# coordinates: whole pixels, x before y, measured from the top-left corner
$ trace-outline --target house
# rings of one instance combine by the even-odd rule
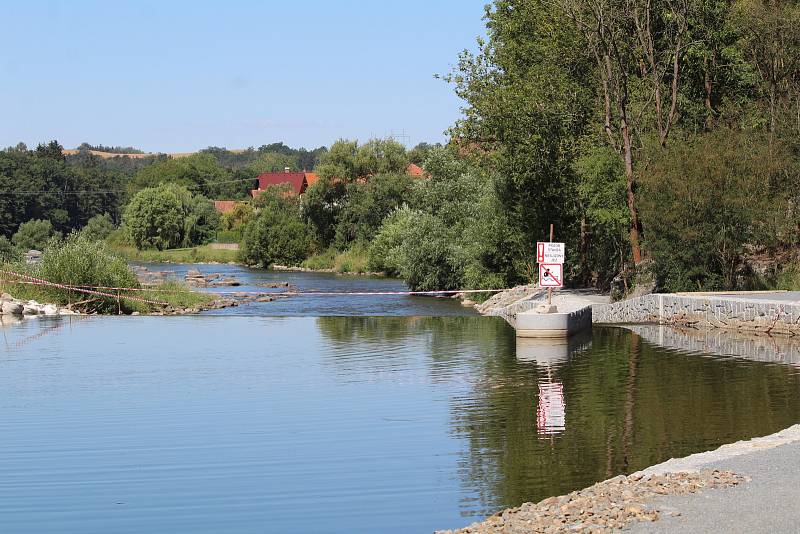
[[[411,163],[407,166],[406,173],[413,178],[422,178],[426,176],[425,171],[420,167],[413,163]]]
[[[266,172],[261,174],[257,177],[258,183],[258,188],[250,192],[254,198],[271,186],[277,186],[287,184],[291,185],[291,195],[302,195],[311,184],[315,183],[319,179],[316,174],[307,172],[292,172],[287,168],[282,172]]]
[[[319,177],[316,173],[303,171],[304,172],[292,172],[287,168],[282,172],[266,172],[261,174],[257,177],[258,183],[258,188],[251,191],[251,195],[255,198],[269,187],[289,184],[291,187],[290,195],[295,196],[304,194],[308,187],[312,186],[319,181]],[[422,179],[428,176],[422,168],[412,163],[407,166],[406,173],[414,179]],[[368,177],[362,177],[357,179],[358,182],[363,183],[367,181]]]
[[[214,206],[217,212],[221,214],[224,214],[232,211],[239,202],[232,200],[214,200]]]

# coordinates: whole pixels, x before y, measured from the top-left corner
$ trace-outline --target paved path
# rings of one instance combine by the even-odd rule
[[[695,495],[662,497],[652,503],[662,511],[661,519],[653,523],[636,523],[624,532],[642,533],[767,533],[800,532],[800,441],[704,464],[704,468],[728,470],[750,477],[751,481],[736,487],[703,491]],[[679,512],[680,516],[668,516],[669,512]]]
[[[800,291],[767,291],[763,292],[738,292],[692,293],[678,293],[678,295],[687,296],[708,296],[723,297],[731,299],[744,300],[752,300],[776,302],[800,302]]]

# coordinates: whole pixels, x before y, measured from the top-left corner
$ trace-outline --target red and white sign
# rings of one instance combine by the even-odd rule
[[[563,264],[559,263],[539,263],[539,287],[554,287],[558,288],[563,287]]]
[[[545,263],[549,264],[553,263],[564,263],[565,255],[565,243],[545,242],[537,242],[537,263]]]

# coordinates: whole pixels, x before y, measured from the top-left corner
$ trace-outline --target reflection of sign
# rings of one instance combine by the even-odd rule
[[[562,383],[539,383],[539,400],[536,413],[537,423],[537,432],[541,435],[548,435],[559,434],[565,430],[565,404]]]
[[[564,263],[565,255],[565,243],[543,242],[537,242],[537,263]]]
[[[539,283],[540,287],[563,287],[563,265],[560,263],[539,263]]]

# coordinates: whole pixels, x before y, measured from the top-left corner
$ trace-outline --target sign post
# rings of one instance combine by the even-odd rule
[[[554,233],[554,228],[552,223],[550,226],[550,242],[538,242],[536,250],[536,260],[539,265],[539,286],[548,288],[548,309],[552,309],[552,291],[554,287],[558,288],[563,287],[563,264],[565,260],[565,243],[553,243]]]

